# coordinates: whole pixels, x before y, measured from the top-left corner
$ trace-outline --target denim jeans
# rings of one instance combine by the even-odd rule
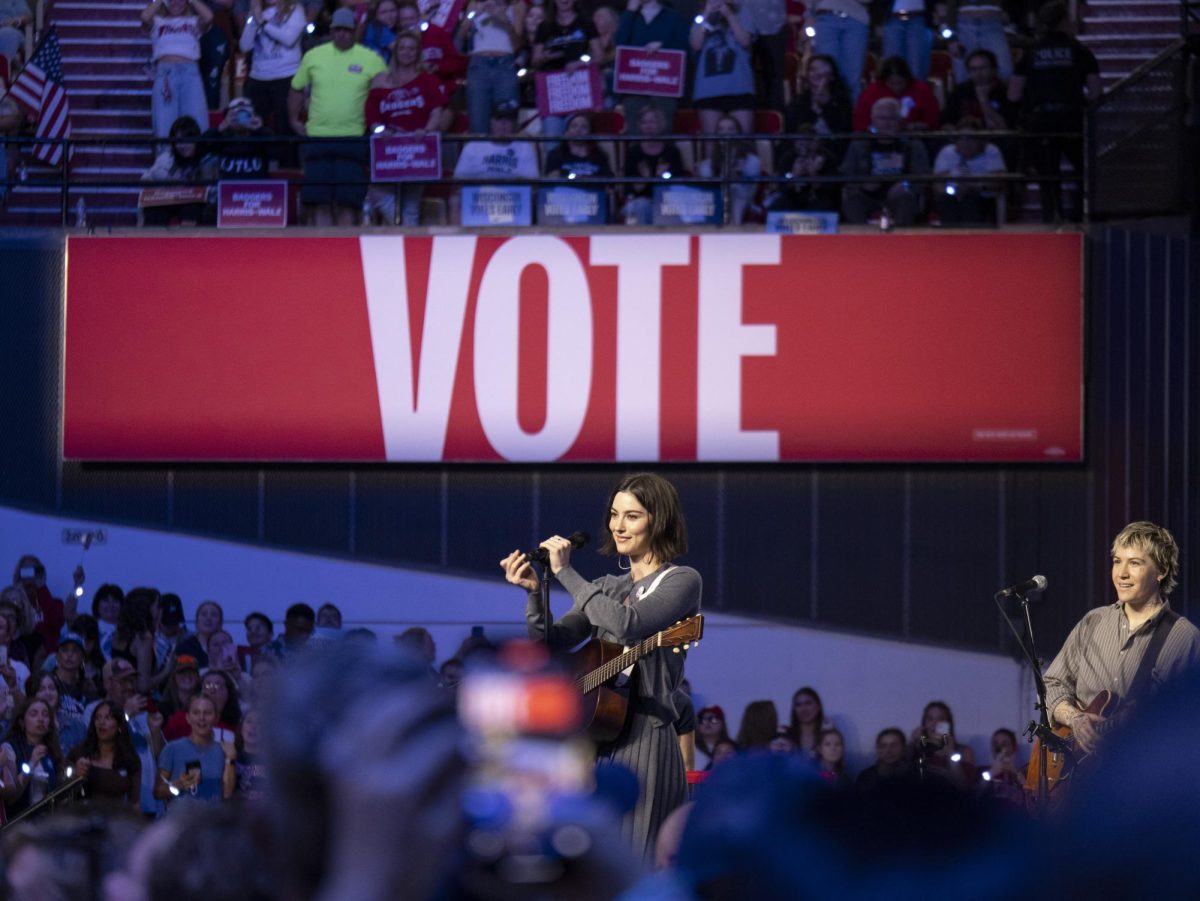
[[[1004,28],[1001,13],[994,15],[960,15],[957,24],[957,37],[966,52],[961,59],[957,58],[952,61],[955,80],[960,84],[967,83],[969,76],[966,68],[965,57],[976,49],[990,50],[997,58],[999,79],[1006,82],[1011,78],[1013,71],[1012,58]]]
[[[467,84],[467,108],[470,133],[487,134],[490,129],[491,110],[497,104],[503,102],[518,103],[519,90],[513,55],[482,56],[474,55],[469,60]]]
[[[923,16],[917,15],[905,19],[890,17],[883,26],[882,45],[883,58],[898,56],[904,59],[917,80],[926,80],[929,74],[933,35]]]
[[[869,37],[868,26],[852,18],[828,14],[817,14],[815,26],[814,50],[818,53],[829,55],[835,59],[841,77],[853,100],[857,100],[860,90],[860,86]]]
[[[208,109],[199,69],[197,62],[182,62],[164,63],[160,62],[155,65],[154,85],[152,97],[152,118],[155,137],[167,137],[172,124],[180,117],[191,116],[203,132],[209,128]]]

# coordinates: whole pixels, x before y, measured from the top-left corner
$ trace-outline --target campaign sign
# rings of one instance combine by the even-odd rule
[[[550,225],[607,224],[608,196],[604,188],[543,187],[538,189],[538,224]]]
[[[287,183],[279,180],[256,181],[232,180],[218,182],[218,199],[217,224],[219,228],[261,228],[270,227],[281,228],[287,226]]]
[[[373,135],[370,142],[371,176],[373,181],[379,182],[440,179],[442,175],[440,136],[437,132],[421,136],[413,135]]]
[[[684,89],[685,63],[686,56],[683,51],[667,50],[648,51],[640,47],[618,46],[616,50],[614,73],[614,92],[626,94],[681,97]]]
[[[535,76],[537,101],[540,116],[563,116],[580,111],[600,110],[603,106],[603,89],[599,68],[593,63],[571,70],[563,70],[548,72],[538,71]]]
[[[207,202],[209,188],[205,185],[182,185],[178,186],[165,186],[145,188],[139,193],[138,206],[142,208],[168,206]]]
[[[452,30],[457,26],[460,17],[466,0],[422,0],[420,7],[423,18],[443,29]]]
[[[720,188],[661,183],[653,187],[653,225],[676,225],[721,224],[723,220],[723,208]]]
[[[474,185],[461,188],[461,224],[467,226],[527,226],[532,224],[532,189],[527,186]]]
[[[823,211],[774,211],[767,213],[766,230],[771,233],[782,234],[836,234],[838,230],[838,213]]]

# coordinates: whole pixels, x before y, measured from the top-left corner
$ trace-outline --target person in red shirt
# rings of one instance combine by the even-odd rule
[[[906,62],[901,57],[889,57],[881,63],[878,80],[870,84],[861,92],[853,113],[853,127],[855,131],[870,131],[871,109],[876,101],[885,97],[895,98],[900,104],[905,131],[938,130],[940,123],[940,108],[932,89],[927,82],[915,80]]]
[[[423,68],[443,81],[448,95],[453,93],[459,80],[465,79],[468,59],[456,46],[450,32],[430,21],[422,21],[417,3],[412,0],[406,0],[398,6],[397,27],[399,31],[420,32],[422,40],[421,59]]]
[[[447,96],[442,81],[422,68],[421,61],[422,38],[420,32],[406,31],[399,34],[393,44],[388,71],[378,76],[372,81],[366,102],[365,116],[368,128],[372,133],[421,135],[442,130],[443,120],[441,112],[447,105]],[[402,184],[393,189],[376,186],[372,188],[369,198],[373,214],[377,213],[387,222],[394,221],[397,199],[400,204],[403,225],[414,226],[419,224],[422,189],[419,184]]]

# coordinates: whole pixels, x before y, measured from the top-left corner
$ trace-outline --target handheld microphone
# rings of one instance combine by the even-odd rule
[[[996,594],[996,598],[1005,598],[1017,594],[1023,594],[1030,591],[1042,592],[1048,587],[1048,581],[1044,575],[1036,575],[1030,579],[1004,589]]]
[[[545,564],[549,562],[549,553],[546,548],[540,546],[532,550],[525,552],[526,559],[531,562],[537,562]],[[586,545],[590,540],[590,534],[583,531],[576,531],[570,536],[569,540],[573,549],[579,549]]]

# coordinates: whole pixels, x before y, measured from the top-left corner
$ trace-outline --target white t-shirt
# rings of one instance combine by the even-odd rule
[[[982,176],[1005,171],[1006,167],[1002,154],[996,145],[990,143],[986,144],[983,152],[970,159],[963,159],[955,143],[951,143],[942,148],[935,159],[934,174],[941,175],[965,175]]]
[[[155,16],[150,31],[150,37],[152,45],[152,57],[155,61],[164,56],[176,56],[199,61],[200,55],[199,35],[200,31],[199,18],[194,15],[175,17],[165,17]]]
[[[455,169],[455,178],[536,178],[539,172],[536,154],[532,143],[521,141],[499,143],[487,141],[474,141],[465,145]]]
[[[245,26],[238,45],[244,54],[252,52],[249,76],[257,81],[268,81],[292,77],[298,70],[302,56],[301,37],[307,24],[303,6],[297,4],[284,22],[276,22],[278,7],[268,7],[263,14],[263,21],[250,23]]]

